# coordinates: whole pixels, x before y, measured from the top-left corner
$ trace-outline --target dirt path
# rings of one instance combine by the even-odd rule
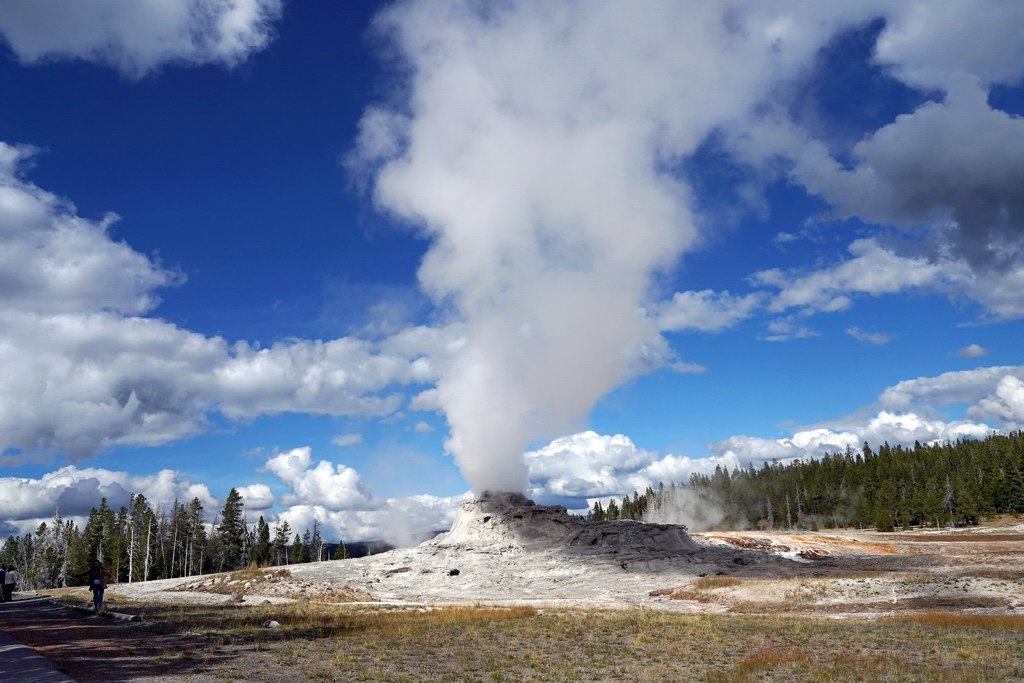
[[[46,598],[31,598],[0,604],[0,629],[44,655],[79,683],[118,683],[124,681],[139,681],[153,683],[179,683],[209,680],[203,673],[234,657],[227,651],[218,652],[207,640],[196,636],[162,633],[145,624],[121,621],[61,607]]]

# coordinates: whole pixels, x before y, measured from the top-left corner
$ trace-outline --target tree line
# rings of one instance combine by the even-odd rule
[[[588,519],[644,519],[649,512],[669,503],[681,487],[706,505],[718,507],[722,521],[717,526],[724,529],[809,529],[850,527],[873,528],[883,531],[920,526],[940,527],[977,524],[980,518],[1003,514],[1024,515],[1024,431],[1004,435],[994,434],[982,440],[959,440],[954,443],[924,445],[916,441],[913,447],[891,446],[886,442],[874,449],[866,441],[860,451],[848,447],[844,452],[783,464],[776,462],[729,471],[719,466],[712,475],[693,473],[688,482],[653,488],[603,504],[597,501],[588,514]]]
[[[284,519],[271,528],[261,514],[255,525],[247,524],[242,496],[233,488],[212,524],[207,525],[202,504],[197,497],[186,503],[175,501],[170,509],[153,508],[143,494],[131,494],[128,505],[113,511],[104,497],[90,512],[84,528],[80,530],[73,520],[62,518],[58,509],[50,523],[42,522],[34,533],[8,537],[0,551],[0,564],[15,567],[20,574],[23,590],[87,585],[91,560],[98,559],[121,581],[129,582],[189,576],[216,571],[229,571],[251,566],[283,565],[346,558],[345,543],[330,544],[323,540],[318,519],[300,535]]]

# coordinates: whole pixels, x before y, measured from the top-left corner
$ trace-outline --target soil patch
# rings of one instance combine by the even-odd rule
[[[79,683],[112,683],[124,681],[159,681],[165,683],[199,680],[194,677],[207,668],[216,666],[229,654],[219,651],[209,638],[178,633],[163,633],[147,624],[128,622],[63,607],[50,598],[28,598],[0,605],[0,629],[44,655]]]

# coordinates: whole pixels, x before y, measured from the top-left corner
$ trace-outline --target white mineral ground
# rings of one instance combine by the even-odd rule
[[[1005,521],[965,530],[918,530],[885,534],[853,530],[818,532],[713,532],[689,534],[680,526],[622,521],[593,523],[567,513],[563,507],[539,506],[519,494],[496,493],[463,504],[450,531],[420,545],[363,558],[288,566],[289,574],[261,580],[231,582],[222,574],[110,586],[109,596],[152,600],[262,603],[306,599],[333,601],[365,600],[388,604],[431,605],[477,603],[550,607],[649,607],[698,612],[786,612],[845,616],[928,609],[994,613],[1024,613],[1024,524]],[[702,577],[719,577],[723,580],[697,583]]]

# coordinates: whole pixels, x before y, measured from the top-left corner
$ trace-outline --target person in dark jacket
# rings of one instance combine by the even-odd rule
[[[89,590],[93,592],[94,611],[99,612],[103,606],[103,598],[107,579],[112,579],[114,578],[98,559],[94,559],[91,567],[89,571]]]
[[[4,575],[3,592],[4,600],[9,602],[13,600],[13,592],[16,587],[18,576],[13,565],[8,567]]]
[[[4,583],[6,572],[6,566],[0,564],[0,602],[6,602],[5,594],[3,590]]]

